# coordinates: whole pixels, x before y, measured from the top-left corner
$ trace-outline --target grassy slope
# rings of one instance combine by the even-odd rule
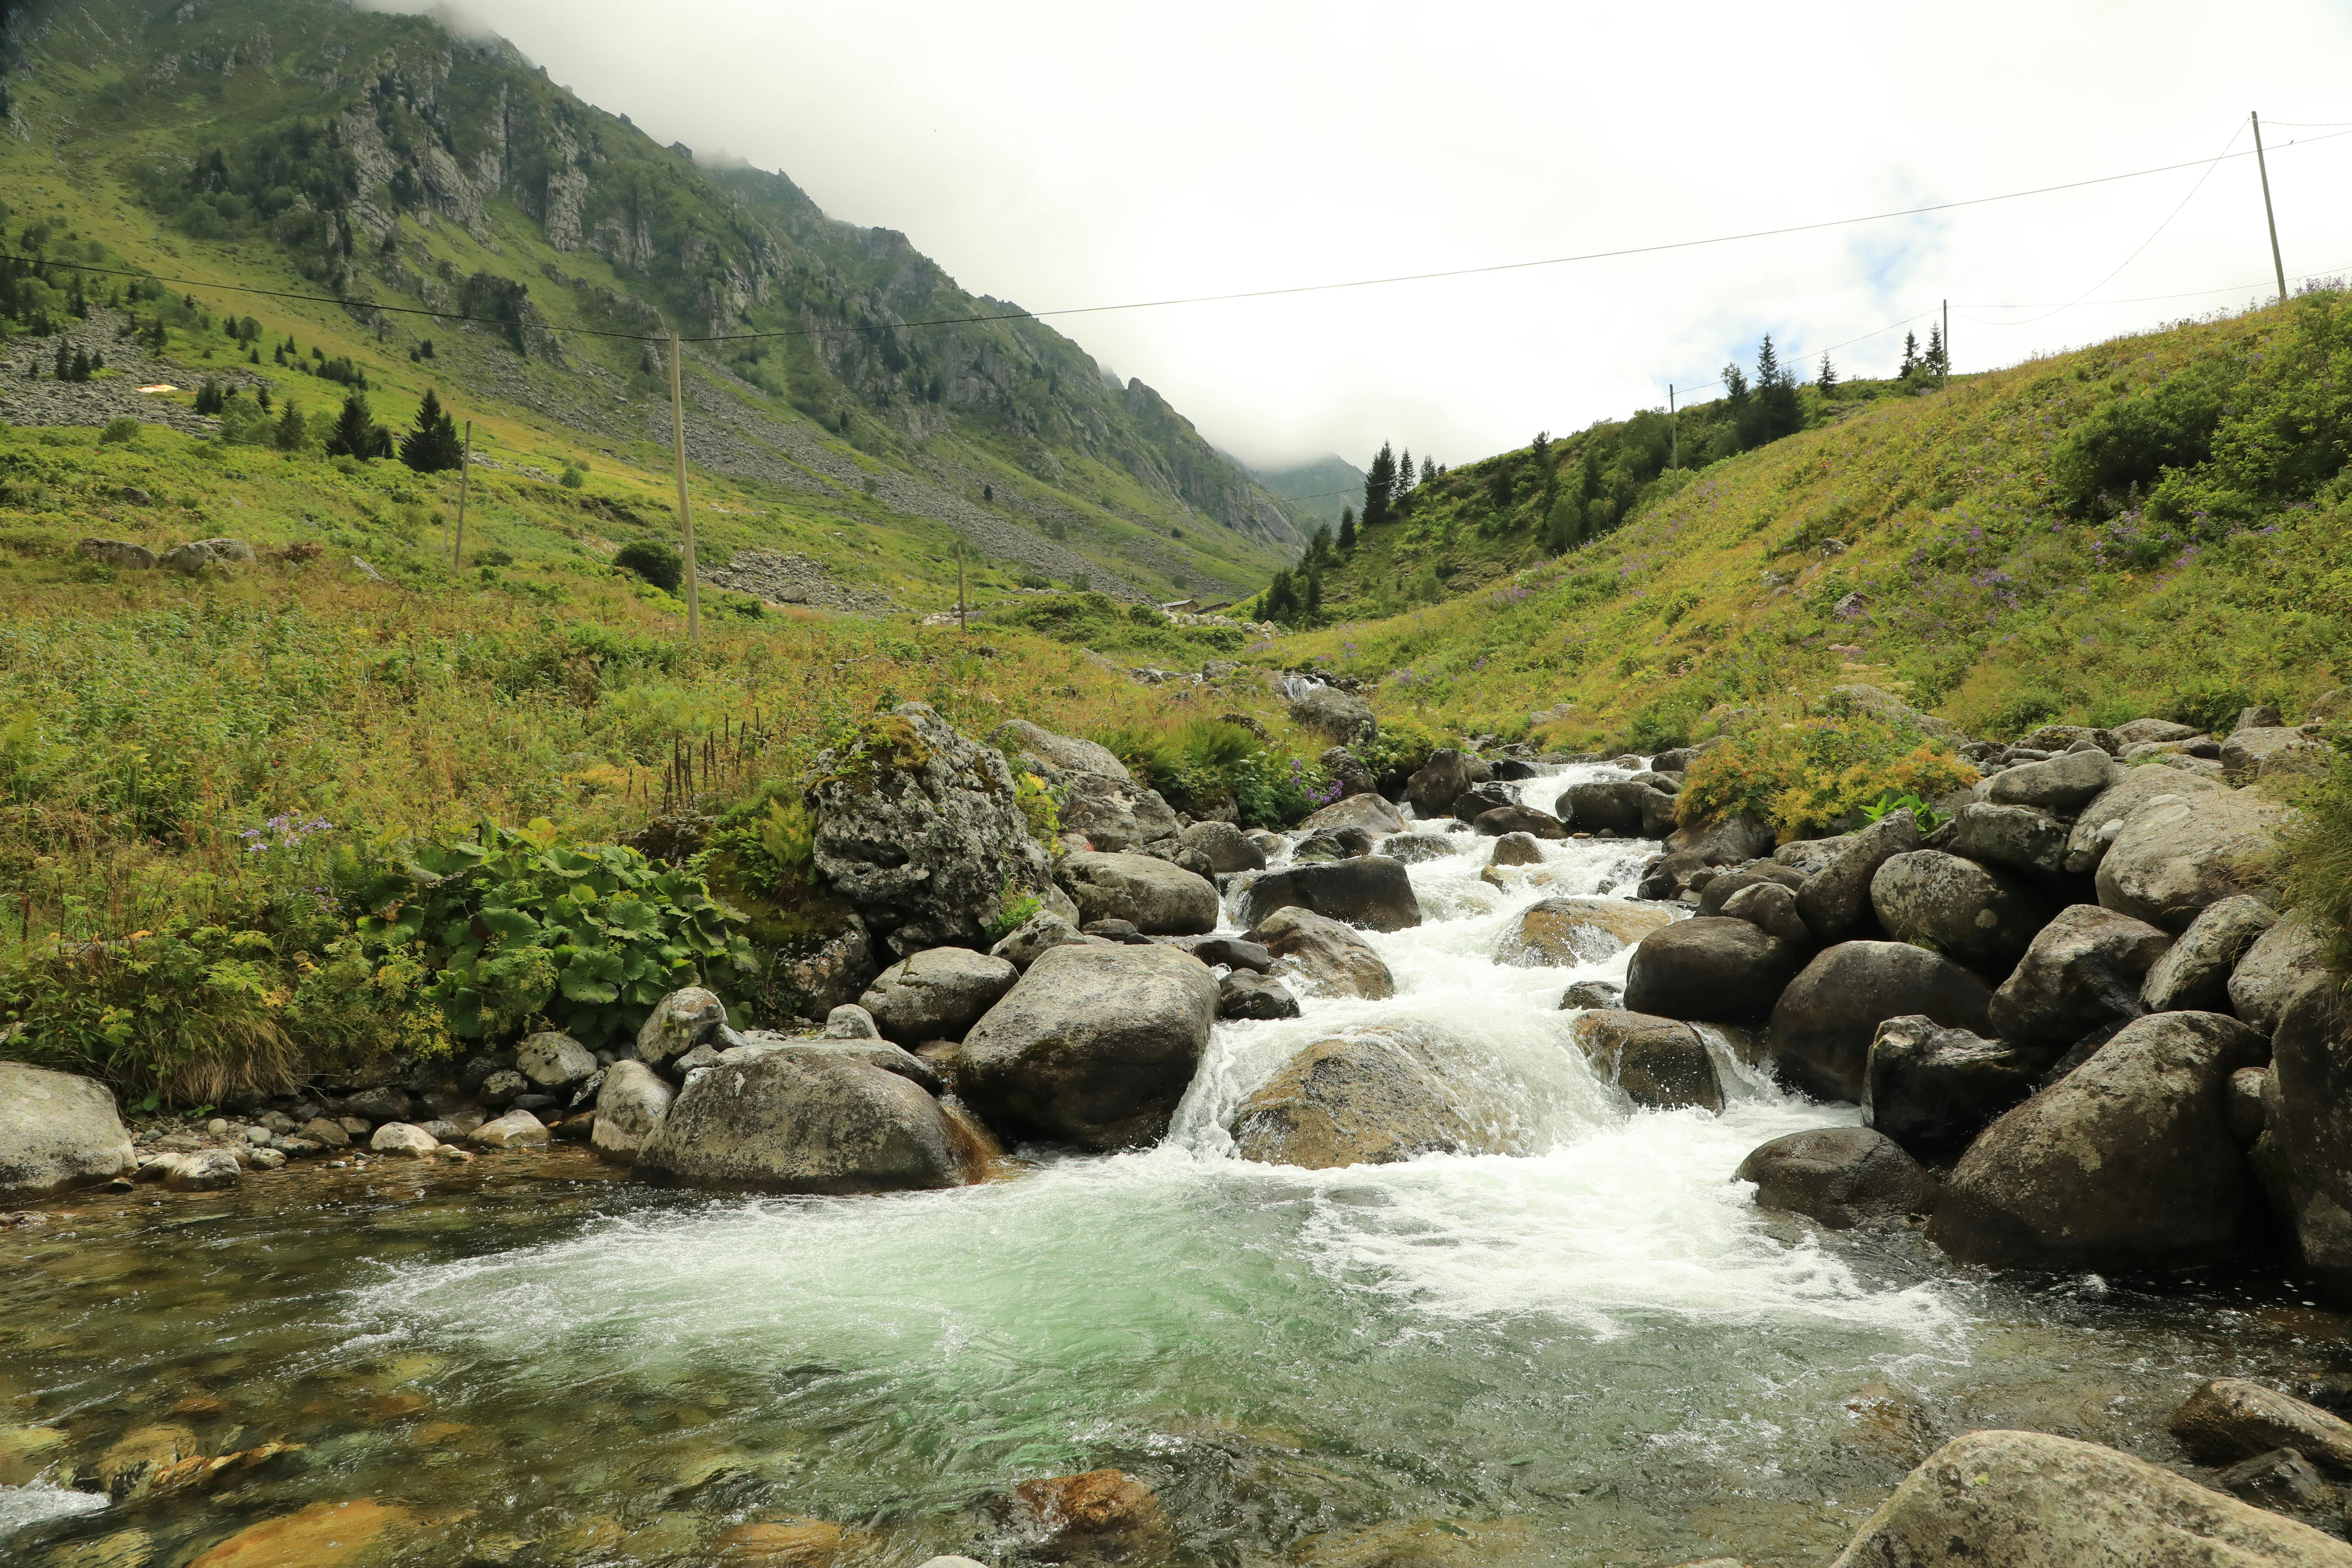
[[[2289,710],[2352,676],[2343,650],[2352,598],[2342,577],[2352,513],[2337,500],[2284,506],[2263,523],[2198,546],[2132,514],[2099,525],[2063,519],[2050,504],[2048,463],[2063,432],[2103,403],[2141,395],[2194,362],[2256,357],[2287,317],[2275,308],[2229,320],[2188,325],[1955,382],[1948,393],[1875,401],[1834,423],[1712,465],[1643,509],[1621,530],[1556,560],[1539,561],[1528,530],[1481,532],[1469,506],[1437,507],[1377,531],[1327,592],[1327,612],[1338,616],[1442,560],[1476,590],[1402,613],[1353,620],[1283,644],[1286,660],[1318,655],[1338,669],[1379,680],[1376,707],[1444,724],[1520,729],[1544,712],[1543,733],[1570,743],[1690,732],[1708,710],[1860,679],[1892,688],[1981,733],[2011,734],[2048,721],[2115,721],[2148,712],[2213,725],[2250,700],[2277,700]]]

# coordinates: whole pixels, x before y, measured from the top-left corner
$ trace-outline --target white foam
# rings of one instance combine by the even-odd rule
[[[38,1483],[22,1487],[0,1486],[0,1539],[57,1519],[75,1517],[104,1510],[109,1502],[104,1495],[69,1489]]]

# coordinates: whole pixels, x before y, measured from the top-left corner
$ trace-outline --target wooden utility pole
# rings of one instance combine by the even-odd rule
[[[1670,383],[1669,389],[1670,415],[1670,469],[1678,468],[1678,416],[1675,407],[1675,393],[1674,385]]]
[[[957,542],[958,593],[958,617],[960,631],[968,637],[968,625],[965,585],[965,570],[964,565],[965,549],[963,541],[960,538]]]
[[[2252,127],[2270,243],[2273,253],[2279,299],[2283,302],[2287,299],[2287,291],[2270,188],[2267,180],[2266,159],[2261,136],[2258,111],[2249,114]]]
[[[1951,336],[1949,323],[1948,300],[1945,300],[1941,303],[1942,317],[1941,338],[1941,385],[1938,390],[1948,390],[1951,356]]]
[[[673,450],[682,540],[689,641],[698,642],[699,633],[698,576],[687,479],[681,389],[681,344],[675,330],[669,335],[669,364],[673,407]]]
[[[460,472],[460,489],[457,515],[455,546],[452,555],[453,567],[462,571],[464,526],[470,476],[471,419],[466,426]]]

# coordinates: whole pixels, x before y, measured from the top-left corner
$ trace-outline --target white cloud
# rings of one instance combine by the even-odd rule
[[[2211,156],[2255,106],[2280,121],[2352,121],[2352,10],[2314,0],[2258,4],[1872,5],[1307,5],[1214,0],[1176,8],[1033,0],[963,8],[899,0],[752,5],[747,0],[468,0],[477,14],[584,96],[668,141],[728,149],[791,175],[835,216],[900,229],[971,289],[1041,310],[1458,268],[1731,233],[2012,190]],[[2023,326],[1998,325],[2075,299],[2139,244],[2197,180],[2197,170],[1915,218],[1617,260],[1339,292],[1066,318],[1055,322],[1097,356],[1154,384],[1221,445],[1261,461],[1338,450],[1360,459],[1384,437],[1456,462],[1664,399],[1665,383],[1702,380],[1769,330],[1810,367],[1820,348],[1952,300],[1957,364],[1969,370],[2263,296],[2271,268],[2252,162],[2224,163],[2157,241],[2099,293],[2113,301],[2246,284],[2187,299],[2084,306]],[[2289,274],[2352,266],[2352,137],[2274,153],[2270,166]],[[1899,331],[1839,352],[1850,370],[1885,372],[1899,353]],[[2276,127],[2268,141],[2325,133]]]

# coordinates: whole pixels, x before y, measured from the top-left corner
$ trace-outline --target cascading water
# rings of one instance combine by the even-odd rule
[[[1643,846],[1589,838],[1546,844],[1543,865],[1480,877],[1494,840],[1459,832],[1454,854],[1411,868],[1424,923],[1370,940],[1397,981],[1387,1001],[1304,994],[1297,1020],[1222,1024],[1161,1146],[1115,1157],[1037,1152],[1007,1181],[946,1192],[850,1199],[741,1199],[580,1180],[577,1163],[454,1192],[350,1192],[322,1228],[310,1204],[274,1211],[227,1199],[183,1214],[168,1248],[138,1229],[6,1244],[0,1391],[51,1418],[165,1409],[187,1389],[247,1402],[232,1440],[304,1440],[301,1463],[236,1494],[248,1515],[347,1497],[399,1496],[438,1521],[413,1561],[438,1562],[479,1538],[526,1539],[550,1562],[704,1563],[731,1523],[790,1514],[856,1526],[862,1561],[911,1565],[937,1550],[1019,1559],[988,1500],[1019,1479],[1118,1465],[1159,1490],[1183,1562],[1665,1563],[1728,1551],[1757,1565],[1823,1562],[1920,1455],[1906,1426],[1888,1438],[1846,1402],[1879,1384],[1916,1399],[1923,1426],[2028,1425],[2143,1446],[2192,1379],[2294,1355],[2294,1324],[2158,1300],[2126,1307],[1959,1279],[1908,1231],[1827,1235],[1759,1212],[1731,1173],[1748,1149],[1778,1134],[1853,1117],[1791,1097],[1717,1045],[1725,1110],[1635,1111],[1572,1046],[1559,999],[1571,980],[1622,978],[1625,955],[1569,970],[1496,963],[1501,936],[1535,899],[1629,888]],[[1310,1172],[1240,1160],[1230,1132],[1237,1107],[1311,1042],[1369,1026],[1410,1029],[1514,1152]],[[107,1513],[42,1524],[23,1538],[91,1540],[119,1527]],[[62,1500],[0,1489],[0,1531]],[[1528,784],[1535,805],[1576,776],[1615,776],[1605,765]],[[172,1541],[221,1532],[194,1504]]]

